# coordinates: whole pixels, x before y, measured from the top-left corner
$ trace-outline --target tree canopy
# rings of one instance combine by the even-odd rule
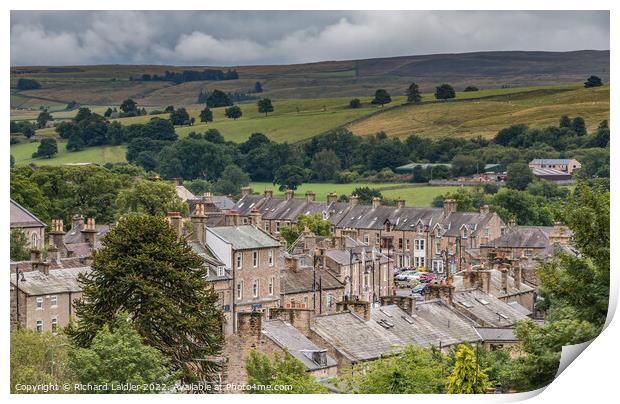
[[[258,104],[258,112],[260,113],[264,113],[266,117],[268,113],[274,111],[274,108],[272,104],[271,99],[267,98],[263,98],[258,101],[257,106]]]
[[[170,184],[165,182],[139,179],[130,187],[122,190],[118,195],[116,203],[120,215],[128,213],[144,213],[150,215],[154,215],[165,216],[169,211],[188,212],[187,206],[178,196],[174,187]]]
[[[414,83],[412,83],[408,88],[406,93],[407,97],[407,102],[412,103],[417,103],[421,102],[422,98],[421,93],[420,93],[418,84]]]
[[[377,104],[382,106],[383,108],[384,104],[386,104],[391,102],[391,97],[389,93],[384,89],[380,89],[376,90],[375,95],[372,101],[371,100],[371,104]]]
[[[439,100],[445,100],[455,98],[456,94],[455,90],[454,89],[451,85],[447,84],[443,84],[435,88],[436,89],[435,94],[435,98]]]
[[[91,273],[79,277],[83,286],[83,300],[76,305],[76,312],[80,321],[68,331],[76,345],[86,348],[92,344],[98,333],[105,325],[113,326],[122,312],[126,312],[131,322],[146,344],[155,348],[171,361],[172,369],[180,371],[182,379],[188,382],[200,380],[212,381],[219,366],[210,359],[220,353],[223,344],[222,327],[223,316],[217,303],[217,294],[204,283],[209,273],[201,258],[197,256],[184,238],[177,240],[177,236],[169,224],[161,217],[138,214],[122,217],[116,226],[108,232],[102,241],[103,247],[95,252]]]

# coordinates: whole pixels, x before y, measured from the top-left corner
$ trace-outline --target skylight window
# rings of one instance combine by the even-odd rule
[[[403,316],[402,315],[402,319],[409,323],[409,324],[413,325],[414,323],[413,319],[409,317]]]
[[[473,308],[473,305],[468,302],[462,301],[458,303],[460,303],[460,304],[469,309],[469,308]]]
[[[489,302],[486,300],[482,298],[476,298],[477,301],[483,305],[489,305]]]

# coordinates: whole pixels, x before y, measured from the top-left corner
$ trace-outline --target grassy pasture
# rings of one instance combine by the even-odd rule
[[[367,187],[379,189],[384,197],[392,199],[403,198],[406,202],[406,206],[417,207],[428,207],[436,196],[440,195],[447,192],[455,191],[458,187],[444,186],[412,186],[412,184],[402,183],[354,183],[348,184],[326,183],[304,183],[295,192],[296,197],[303,197],[307,191],[312,191],[316,193],[316,200],[321,201],[326,201],[327,195],[331,192],[335,192],[339,195],[350,195],[355,188],[362,187]],[[250,185],[254,192],[262,193],[266,189],[272,189],[275,197],[283,196],[283,192],[271,183],[255,182]]]
[[[590,89],[572,87],[568,87],[568,91],[559,87],[531,89],[517,93],[503,93],[499,90],[494,91],[496,97],[460,102],[446,102],[404,106],[388,110],[357,121],[348,126],[357,135],[370,135],[382,129],[390,136],[405,137],[412,133],[432,137],[448,136],[471,137],[479,136],[492,137],[499,130],[512,124],[525,123],[533,127],[541,127],[556,124],[562,115],[581,116],[585,118],[589,131],[594,129],[602,119],[609,119],[609,85]]]
[[[9,152],[14,156],[16,165],[21,165],[33,163],[40,165],[51,165],[55,166],[70,163],[89,163],[104,164],[108,162],[114,163],[121,162],[126,162],[125,153],[126,155],[126,146],[106,146],[89,148],[76,152],[68,152],[66,149],[66,143],[59,143],[58,146],[59,151],[57,155],[50,159],[32,159],[32,153],[36,152],[39,145],[38,141],[37,142],[27,143],[12,145]]]

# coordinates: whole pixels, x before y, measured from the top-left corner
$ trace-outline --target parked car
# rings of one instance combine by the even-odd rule
[[[431,272],[422,272],[420,276],[420,282],[422,282],[427,283],[432,281],[438,277],[433,273]]]
[[[396,280],[401,281],[405,281],[418,280],[420,277],[420,273],[417,272],[412,270],[408,270],[400,273],[395,277]]]
[[[425,291],[426,293],[427,283],[421,283],[411,289],[411,294],[413,295],[417,294],[418,295],[424,295]]]

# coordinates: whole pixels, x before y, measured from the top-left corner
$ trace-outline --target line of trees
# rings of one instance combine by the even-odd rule
[[[225,72],[218,69],[208,69],[201,71],[189,70],[185,70],[182,72],[177,72],[167,71],[162,75],[145,73],[136,77],[131,76],[129,80],[140,81],[171,81],[177,84],[185,82],[198,81],[210,81],[235,80],[239,78],[239,75],[236,70],[228,70]]]

